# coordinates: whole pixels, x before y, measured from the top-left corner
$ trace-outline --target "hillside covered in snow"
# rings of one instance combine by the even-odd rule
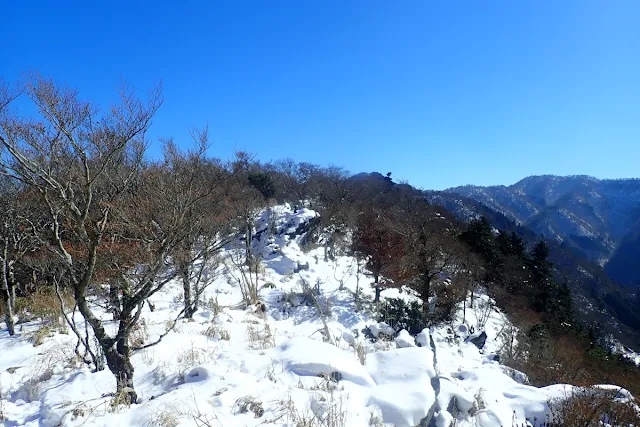
[[[0,336],[0,422],[7,426],[289,426],[293,427],[424,426],[539,426],[556,421],[563,413],[563,402],[601,393],[622,404],[632,399],[628,392],[611,384],[586,389],[560,384],[539,388],[529,385],[526,374],[501,364],[500,358],[517,346],[517,330],[482,288],[475,287],[454,310],[455,315],[448,321],[416,331],[396,318],[385,319],[384,302],[389,300],[418,301],[412,290],[399,288],[385,289],[380,303],[374,303],[370,276],[354,257],[337,249],[327,258],[322,242],[328,235],[319,233],[315,245],[308,242],[309,225],[319,217],[312,209],[278,205],[257,214],[251,247],[260,261],[258,283],[260,304],[245,305],[231,264],[223,262],[240,248],[231,241],[210,273],[215,277],[200,297],[202,302],[192,319],[175,318],[183,308],[181,283],[173,282],[151,298],[152,311],[146,307],[131,340],[143,344],[164,337],[157,345],[133,352],[134,384],[139,398],[137,403],[121,402],[114,393],[115,380],[108,369],[95,372],[78,360],[74,350],[76,339],[61,323],[34,318],[19,324],[14,337],[8,335],[3,324]],[[107,329],[111,328],[111,314],[101,309],[94,298],[95,309]],[[86,326],[77,312],[75,320],[82,332]]]
[[[582,319],[575,313],[588,304],[558,272],[574,273],[581,267],[553,257],[545,240],[531,241],[482,217],[464,224],[445,208],[426,202],[424,192],[379,173],[353,175],[337,166],[321,166],[287,159],[264,163],[241,151],[228,161],[209,156],[208,128],[191,131],[192,145],[163,140],[160,159],[147,154],[147,131],[163,99],[159,87],[143,101],[128,87],[121,89],[119,103],[100,111],[75,90],[33,72],[14,87],[0,82],[0,324],[0,422],[6,426],[152,426],[421,427],[639,426],[640,373],[634,352],[613,351],[604,327],[608,318]],[[640,325],[637,310],[617,310],[618,318]],[[596,301],[591,312],[604,310]]]

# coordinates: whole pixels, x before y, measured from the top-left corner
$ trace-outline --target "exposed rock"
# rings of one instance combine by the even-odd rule
[[[485,344],[487,339],[487,335],[485,331],[481,331],[474,334],[470,336],[467,340],[467,342],[470,342],[480,349],[482,349],[483,348]]]

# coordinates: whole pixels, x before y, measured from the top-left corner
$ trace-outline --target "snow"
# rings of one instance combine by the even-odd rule
[[[317,376],[336,377],[366,387],[373,387],[375,383],[367,371],[352,354],[333,345],[303,337],[297,337],[288,340],[275,349],[276,360],[282,364],[285,370],[299,376]]]
[[[409,332],[404,329],[400,331],[398,335],[395,339],[396,346],[399,348],[413,347],[416,345],[415,342],[415,338],[410,335]]]
[[[114,407],[110,404],[116,381],[108,370],[94,373],[73,359],[74,336],[56,333],[36,348],[28,339],[40,326],[38,321],[22,323],[15,338],[2,331],[0,336],[0,407],[6,426],[94,426],[195,425],[230,426],[296,426],[302,418],[314,417],[326,420],[339,414],[343,426],[368,426],[377,416],[386,426],[411,427],[432,419],[432,426],[480,426],[493,427],[524,424],[528,418],[544,419],[549,415],[548,401],[566,397],[575,389],[567,384],[538,388],[526,385],[526,376],[499,364],[494,358],[508,345],[517,345],[509,333],[514,329],[489,297],[479,292],[461,308],[451,323],[424,330],[414,338],[405,329],[397,333],[387,324],[378,322],[372,311],[370,277],[356,277],[355,261],[347,255],[325,262],[323,248],[301,251],[299,231],[318,214],[308,208],[295,211],[286,204],[261,213],[257,216],[255,253],[262,253],[264,272],[261,283],[274,285],[260,288],[260,297],[267,307],[266,313],[241,305],[241,293],[222,276],[210,287],[193,321],[180,320],[175,328],[156,346],[134,353],[132,360],[135,368],[134,384],[141,401],[136,405]],[[165,332],[166,325],[180,310],[180,285],[176,282],[152,298],[157,309],[143,313],[148,342]],[[300,281],[320,289],[315,302],[308,302]],[[389,288],[382,296],[412,300],[411,294]],[[488,338],[480,350],[468,339],[485,331]],[[354,293],[358,282],[362,291],[362,306],[355,306]],[[623,398],[629,398],[628,391],[604,384]],[[300,265],[309,266],[295,274],[294,269]],[[318,305],[326,315],[324,319],[318,313]]]

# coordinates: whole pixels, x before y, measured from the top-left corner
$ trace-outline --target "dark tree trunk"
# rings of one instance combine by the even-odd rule
[[[134,369],[130,359],[131,351],[128,340],[131,329],[136,322],[132,314],[137,305],[133,300],[123,300],[118,321],[120,325],[116,338],[110,338],[106,332],[101,320],[94,315],[87,302],[84,291],[91,275],[88,272],[81,282],[74,285],[75,298],[79,311],[90,325],[106,359],[107,365],[116,378],[117,394],[123,403],[137,403],[137,396],[133,383]]]
[[[423,302],[423,310],[428,313],[429,311],[429,306],[430,288],[432,277],[430,274],[426,273],[421,275],[420,279],[419,294],[420,297]]]
[[[13,307],[10,288],[7,275],[7,249],[5,245],[3,251],[2,266],[0,272],[1,277],[0,292],[0,297],[2,301],[2,307],[8,332],[10,336],[14,336],[15,332],[13,316]]]
[[[374,303],[376,303],[380,302],[381,293],[382,289],[380,286],[375,286],[375,292]]]
[[[13,311],[11,305],[10,299],[10,295],[7,289],[3,286],[0,291],[2,303],[2,307],[7,328],[9,335],[12,336],[15,334],[15,330],[13,316]]]
[[[245,239],[246,253],[246,265],[251,265],[253,257],[252,250],[253,230],[253,226],[250,219],[251,218],[247,218],[246,229]]]
[[[115,403],[137,403],[138,397],[133,385],[134,368],[131,362],[130,357],[131,351],[128,342],[128,334],[117,337],[116,345],[111,347],[108,352],[104,352],[107,361],[107,365],[116,378],[116,391],[117,395],[121,401]]]
[[[13,266],[13,263],[8,263],[8,288],[10,300],[10,303],[12,310],[15,310],[16,292],[16,288],[19,287],[19,283],[16,282],[15,277]]]
[[[376,303],[380,302],[380,300],[382,289],[380,285],[379,287],[379,276],[378,274],[374,274],[374,284],[375,292],[374,303]]]
[[[190,282],[189,278],[188,267],[182,267],[181,270],[181,274],[183,286],[184,308],[185,306],[184,317],[187,319],[191,319],[195,311],[193,302],[192,291]]]
[[[119,290],[119,286],[112,284],[109,288],[109,308],[113,317],[113,320],[118,320],[120,316],[120,309]]]

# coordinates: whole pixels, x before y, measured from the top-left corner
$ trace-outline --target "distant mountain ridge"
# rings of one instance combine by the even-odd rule
[[[630,260],[637,259],[640,246],[640,179],[598,179],[587,175],[565,176],[544,175],[527,177],[510,186],[491,186],[485,187],[469,185],[447,189],[443,193],[451,193],[471,199],[544,236],[570,247],[577,253],[601,265],[611,278],[623,284],[640,286],[640,267]]]

